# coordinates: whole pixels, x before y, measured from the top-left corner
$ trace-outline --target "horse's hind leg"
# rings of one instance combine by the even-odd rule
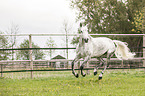
[[[110,59],[112,55],[113,57],[114,50],[113,52],[109,52],[108,50],[106,62],[104,60],[101,62],[105,64],[104,68],[100,74],[98,79],[101,80],[102,79],[102,75],[103,75],[105,70],[106,70],[108,62]]]
[[[106,64],[104,60],[101,62],[103,63],[105,67],[104,68],[100,74],[98,79],[101,80],[102,78],[102,74],[103,76],[105,69],[106,71],[107,65],[107,61]]]
[[[100,64],[97,66],[95,66],[94,71],[94,76],[97,75],[97,71],[99,67],[104,65],[104,60],[101,58],[96,58],[99,60]]]
[[[111,52],[109,55],[108,53],[107,60],[107,69],[109,67],[109,63],[110,59],[114,54],[115,51]]]
[[[107,63],[105,63],[105,62],[102,58],[98,58],[98,59],[100,62],[99,66],[96,66],[94,70],[94,75],[98,74],[97,73],[97,69],[101,66],[105,65],[104,70],[102,70],[102,72],[100,74],[98,79],[101,80],[102,78],[102,76],[107,67]]]

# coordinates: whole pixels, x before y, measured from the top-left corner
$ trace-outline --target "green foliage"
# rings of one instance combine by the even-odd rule
[[[55,42],[52,38],[51,36],[48,40],[47,38],[46,46],[49,48],[53,48],[57,46],[56,45]],[[49,49],[51,50],[47,51],[50,57],[51,58],[52,58],[52,54],[56,51],[54,50]]]
[[[21,50],[23,51],[18,51],[17,54],[17,60],[29,60],[29,50]],[[33,50],[32,53],[32,58],[33,56],[35,60],[39,60],[44,58],[44,54],[43,51],[39,50]],[[25,39],[20,45],[19,48],[29,48],[29,40]],[[39,46],[34,44],[34,42],[32,42],[32,48],[41,48]]]
[[[132,34],[136,33],[138,34],[142,33],[142,30],[140,28],[142,21],[139,21],[138,18],[142,19],[141,14],[139,13],[143,6],[142,7],[143,0],[70,0],[72,1],[71,4],[72,8],[76,8],[79,11],[78,14],[77,20],[83,23],[83,25],[88,27],[90,33],[93,34]],[[130,49],[131,46],[132,47],[142,47],[143,42],[142,37],[120,37],[114,36],[108,38],[120,40],[128,43]],[[142,50],[141,48],[139,49],[135,48],[137,49],[130,50],[133,51],[138,52],[142,52]],[[72,42],[72,43],[76,43],[76,41],[74,41],[78,39],[74,39]],[[136,56],[142,56],[137,54]],[[135,13],[138,12],[139,14]],[[138,31],[139,29],[139,33]]]
[[[141,9],[142,7],[142,0],[107,0],[70,0],[72,1],[71,5],[73,8],[77,8],[79,12],[77,19],[78,20],[83,21],[84,26],[85,25],[88,25],[88,28],[91,29],[91,33],[126,33],[133,33],[131,30],[136,26],[131,23],[134,21],[135,12]]]
[[[7,37],[0,35],[0,48],[4,49],[5,48],[9,48],[8,44],[8,40]],[[9,59],[9,57],[11,53],[12,52],[6,51],[0,51],[0,60],[5,60]]]
[[[140,70],[109,70],[104,73],[103,78],[101,81],[98,81],[98,76],[93,76],[93,74],[89,75],[87,75],[84,79],[83,77],[77,78],[74,77],[71,72],[41,72],[40,74],[42,75],[47,74],[48,77],[39,77],[32,79],[16,79],[0,78],[0,95],[3,96],[17,96],[21,95],[28,96],[144,96],[145,92],[145,81],[144,71]],[[18,74],[22,74],[24,73],[20,73]]]
[[[50,48],[52,48],[56,46],[55,42],[52,38],[51,36],[49,39],[47,39],[46,45]]]
[[[135,28],[131,30],[134,32],[139,33],[143,33],[143,27],[144,29],[143,24],[143,12],[141,11],[136,11],[135,17],[134,18],[134,22],[131,23],[136,26],[135,27]]]

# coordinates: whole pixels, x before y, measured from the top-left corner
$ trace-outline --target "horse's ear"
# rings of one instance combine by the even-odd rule
[[[80,23],[80,25],[79,32],[82,33],[83,33],[81,29],[82,27],[82,23]]]

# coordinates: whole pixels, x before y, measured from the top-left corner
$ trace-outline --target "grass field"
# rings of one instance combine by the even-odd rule
[[[25,78],[25,75],[30,75],[30,73],[14,73],[4,74],[5,78],[0,78],[0,96],[145,96],[145,74],[144,70],[140,70],[135,69],[137,70],[107,70],[104,75],[102,80],[98,81],[98,75],[94,77],[92,71],[91,74],[83,78],[83,77],[76,78],[70,73],[72,72],[35,72],[34,74],[35,78],[30,80],[29,76]],[[11,76],[9,75],[13,75],[13,79],[7,77]],[[22,76],[22,78],[19,77]]]

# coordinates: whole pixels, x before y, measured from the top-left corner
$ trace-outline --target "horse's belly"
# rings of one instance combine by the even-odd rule
[[[99,50],[101,51],[94,52],[92,56],[93,57],[100,57],[101,56],[105,53],[106,53],[107,50]]]
[[[106,38],[102,38],[104,39],[96,39],[96,41],[94,40],[93,44],[94,42],[93,48],[93,52],[92,57],[100,57],[101,56],[109,50],[113,48],[114,48],[114,46],[112,40],[110,42],[110,39]]]

